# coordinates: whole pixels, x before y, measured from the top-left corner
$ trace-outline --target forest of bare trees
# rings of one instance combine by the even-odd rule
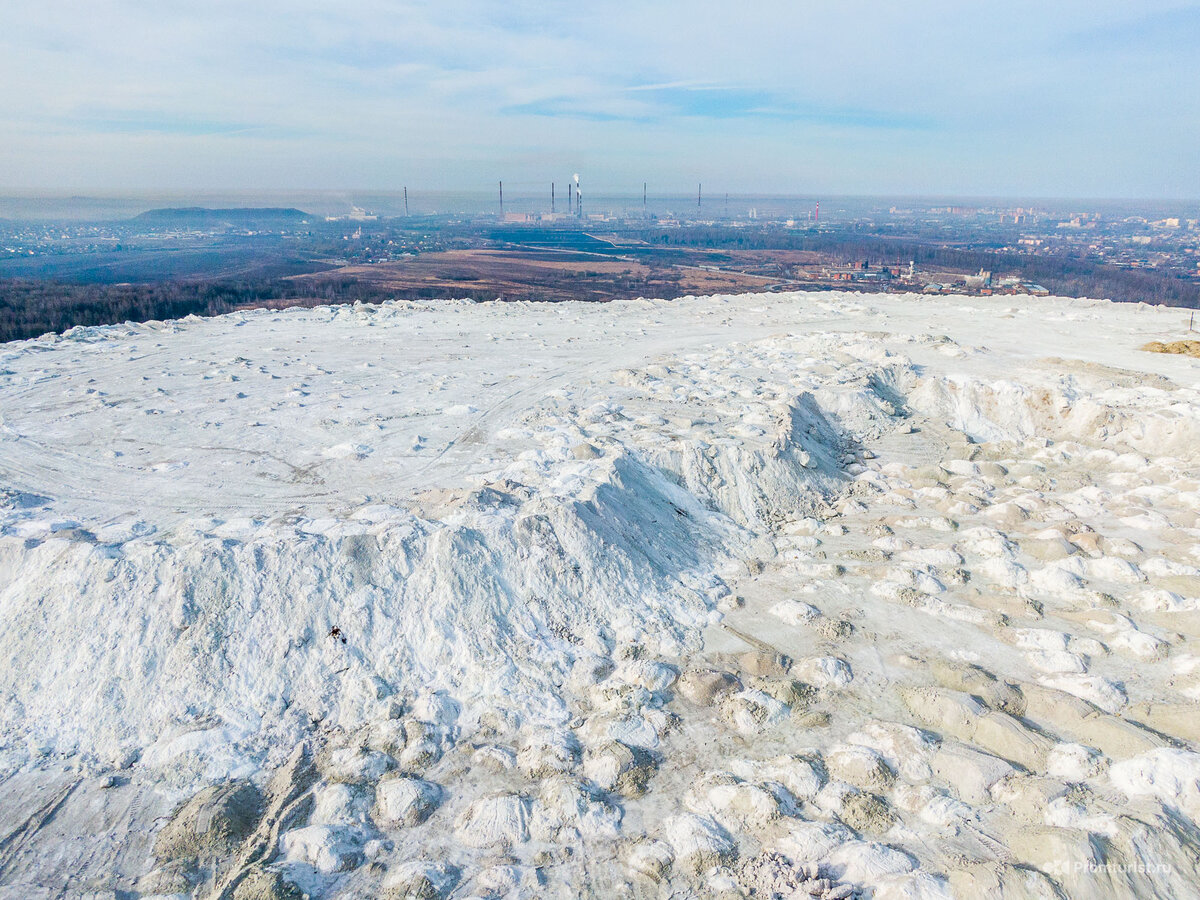
[[[647,242],[660,247],[753,250],[799,250],[820,252],[848,261],[868,259],[874,264],[906,265],[911,259],[919,269],[973,272],[983,269],[1016,276],[1041,284],[1057,295],[1094,297],[1123,302],[1138,302],[1200,309],[1200,285],[1151,270],[1121,268],[1086,259],[1060,255],[1050,256],[952,248],[933,244],[868,235],[858,236],[845,233],[821,234],[794,233],[762,230],[731,234],[728,228],[702,226],[669,230],[648,230],[641,235]]]
[[[388,297],[378,288],[351,278],[328,278],[299,288],[285,280],[254,282],[210,281],[203,282],[175,281],[139,284],[82,284],[30,279],[0,279],[0,342],[35,337],[48,332],[60,332],[74,326],[181,318],[190,315],[217,315],[243,308],[301,306],[380,300]]]
[[[1163,271],[1124,268],[1071,255],[1041,255],[951,247],[914,238],[892,238],[876,234],[791,232],[767,229],[734,229],[717,226],[696,226],[671,229],[649,228],[626,233],[645,242],[614,246],[577,232],[562,232],[560,242],[573,249],[584,240],[589,254],[633,258],[653,268],[653,279],[618,276],[585,279],[582,272],[559,271],[556,284],[503,285],[480,294],[515,299],[610,299],[635,296],[667,296],[679,263],[697,264],[697,251],[793,250],[814,252],[835,261],[907,265],[911,259],[923,271],[973,272],[983,269],[1041,284],[1054,293],[1200,309],[1200,285]],[[448,296],[444,272],[440,283],[396,285],[339,273],[294,279],[265,271],[260,275],[182,279],[167,277],[135,284],[83,283],[57,278],[0,278],[0,341],[19,340],[76,326],[212,315],[253,307],[312,306],[331,303],[377,302],[391,298],[430,299]],[[542,233],[526,231],[476,237],[466,243],[530,252],[530,247],[510,244],[515,235],[528,242]],[[560,236],[548,231],[541,241]]]

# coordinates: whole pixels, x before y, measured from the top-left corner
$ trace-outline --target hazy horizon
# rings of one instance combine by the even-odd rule
[[[964,5],[935,0],[902,5],[774,3],[737,7],[707,1],[596,8],[563,3],[399,2],[372,0],[337,10],[312,0],[242,4],[219,0],[198,11],[189,4],[113,0],[84,7],[9,4],[0,14],[0,70],[11,89],[0,97],[0,192],[75,194],[343,191],[488,191],[495,182],[539,184],[578,173],[602,192],[647,181],[685,197],[698,181],[740,196],[855,196],[1193,200],[1200,196],[1200,83],[1190,75],[1200,30],[1200,3],[1153,0],[1133,6],[1114,0]]]
[[[987,208],[1030,208],[1052,214],[1099,213],[1109,216],[1126,215],[1200,217],[1200,200],[1044,197],[1005,197],[930,195],[823,195],[736,193],[705,188],[698,208],[696,186],[689,192],[647,192],[647,211],[657,216],[674,215],[693,218],[741,217],[753,208],[761,218],[804,217],[820,202],[822,222],[834,223],[893,205],[918,209],[945,205]],[[385,217],[405,215],[404,192],[364,189],[348,191],[265,191],[91,192],[87,193],[11,192],[0,190],[0,219],[19,220],[105,221],[130,218],[151,209],[169,207],[293,207],[317,216],[345,215],[357,210]],[[412,216],[481,215],[500,212],[498,184],[490,190],[440,191],[409,187],[408,208]],[[586,213],[635,214],[643,209],[642,191],[593,189],[583,187]],[[548,212],[551,207],[550,182],[538,187],[504,182],[504,210],[511,212]],[[555,210],[567,211],[566,181],[556,181]]]

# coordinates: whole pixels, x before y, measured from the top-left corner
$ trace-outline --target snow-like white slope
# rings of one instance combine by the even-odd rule
[[[1179,328],[1178,311],[1079,300],[892,296],[819,293],[584,304],[406,303],[273,312],[90,329],[0,347],[0,631],[0,768],[15,786],[64,762],[89,773],[125,768],[169,803],[214,779],[268,776],[297,746],[390,748],[381,765],[445,783],[449,804],[413,833],[387,825],[402,797],[442,797],[433,788],[384,788],[369,766],[324,777],[309,824],[281,836],[274,869],[322,896],[371,887],[366,858],[402,872],[386,855],[443,854],[456,865],[457,897],[510,877],[512,890],[581,892],[571,866],[484,875],[474,854],[496,828],[520,861],[585,838],[624,860],[592,887],[653,876],[760,886],[794,877],[753,848],[777,848],[791,863],[877,896],[940,896],[971,870],[951,861],[983,852],[1035,866],[1037,854],[1007,825],[989,825],[988,804],[1015,804],[1013,774],[1083,781],[1136,805],[1099,808],[1073,794],[1041,802],[1037,827],[1112,836],[1108,815],[1146,813],[1148,797],[1194,815],[1188,779],[1200,776],[1188,725],[1170,730],[1196,699],[1189,616],[1200,608],[1200,558],[1182,550],[1197,526],[1197,362],[1135,349]],[[1087,731],[1047,737],[1054,721],[996,724],[1006,707],[990,687],[966,715],[946,711],[980,687],[943,697],[968,663],[1011,681],[1023,705],[1042,690],[1177,737],[1146,756]],[[655,757],[659,772],[641,800],[552,799],[548,772],[577,779],[552,790],[619,791],[611,739]],[[693,721],[686,705],[711,694],[703,670],[717,667],[742,687]],[[766,761],[805,750],[816,754],[811,797],[799,772]],[[320,791],[367,783],[366,819]],[[568,828],[546,811],[579,802],[588,818]],[[1067,887],[1106,868],[1055,875],[1049,859],[1037,871]],[[0,850],[0,883],[7,870],[43,871]],[[795,658],[786,679],[764,655],[766,647]],[[991,731],[1028,727],[1035,736],[995,738]],[[814,698],[828,710],[822,727],[806,710]],[[520,801],[486,800],[500,786]]]
[[[461,701],[508,702],[555,716],[553,694],[536,690],[563,663],[562,644],[604,645],[606,632],[636,634],[653,625],[668,643],[704,621],[722,586],[712,571],[746,535],[730,521],[757,517],[761,491],[783,489],[794,504],[804,490],[833,484],[832,472],[778,464],[774,440],[789,442],[806,411],[755,388],[712,422],[741,428],[752,410],[766,428],[748,440],[726,438],[709,457],[730,474],[719,499],[682,490],[669,472],[691,468],[701,426],[688,421],[629,431],[638,441],[678,431],[683,440],[637,452],[612,432],[623,402],[639,395],[624,365],[712,343],[731,327],[730,316],[697,315],[686,335],[670,325],[672,306],[644,303],[614,307],[539,307],[404,304],[248,315],[126,328],[79,330],[53,342],[23,344],[5,357],[6,398],[0,466],[10,498],[4,521],[3,625],[13,632],[39,636],[0,651],[11,700],[0,714],[9,764],[44,752],[76,752],[111,760],[152,742],[171,724],[212,716],[211,742],[251,741],[258,731],[285,729],[292,739],[316,720],[348,724],[383,715],[397,690],[452,688]],[[743,332],[765,334],[778,311]],[[813,441],[838,441],[826,422]],[[159,740],[153,759],[174,753]],[[649,411],[672,413],[674,399]]]

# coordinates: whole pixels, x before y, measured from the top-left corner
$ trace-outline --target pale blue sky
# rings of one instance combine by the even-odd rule
[[[92,0],[4,3],[0,15],[0,190],[108,190],[489,188],[499,178],[519,187],[583,172],[595,190],[635,192],[646,179],[663,191],[688,191],[698,182],[732,192],[1200,198],[1200,4],[1159,0],[1031,2],[676,2],[606,3],[359,0],[351,4],[297,0]]]

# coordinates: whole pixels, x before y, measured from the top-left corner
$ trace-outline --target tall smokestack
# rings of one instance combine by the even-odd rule
[[[502,219],[504,215],[503,186],[502,180],[499,183],[499,192],[500,214]]]
[[[555,212],[555,185],[552,181],[551,189],[552,187],[551,194],[552,203],[551,208],[551,213],[554,214]]]
[[[582,218],[582,195],[579,175],[577,172],[574,176],[574,180],[576,193],[576,216]]]
[[[819,224],[819,201],[817,201],[815,209],[814,224]]]
[[[702,183],[698,184],[697,205],[698,211],[701,207]]]
[[[568,198],[569,214],[573,214],[573,193],[571,189],[571,183],[568,179]]]
[[[408,217],[409,215],[409,210],[408,201],[407,188],[405,185],[404,190],[404,194],[405,216]]]
[[[643,199],[644,215],[648,215],[647,196],[647,184],[648,183],[644,182],[643,189]]]

